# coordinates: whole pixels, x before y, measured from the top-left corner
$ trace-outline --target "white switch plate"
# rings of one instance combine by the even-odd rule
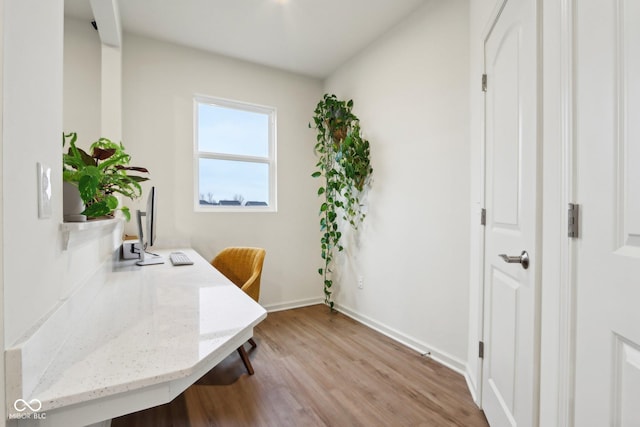
[[[51,200],[52,196],[51,181],[51,168],[39,162],[37,164],[38,190],[38,218],[50,218],[52,213]]]

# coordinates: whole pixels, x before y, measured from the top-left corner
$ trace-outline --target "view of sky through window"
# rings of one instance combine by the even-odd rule
[[[268,114],[240,110],[212,105],[200,104],[198,110],[198,140],[199,150],[208,152],[265,157],[268,157],[268,124],[269,118]]]
[[[197,143],[199,155],[199,205],[268,205],[269,199],[269,113],[250,111],[203,103],[198,103],[197,113],[198,119]]]
[[[236,200],[242,202],[250,201],[257,202],[268,202],[268,165],[264,163],[257,163],[212,159],[200,159],[200,188],[201,200],[213,204],[222,201],[231,201]]]

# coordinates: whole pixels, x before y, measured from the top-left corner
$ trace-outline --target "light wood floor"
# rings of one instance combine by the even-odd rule
[[[249,352],[256,375],[248,376],[236,351],[170,403],[113,420],[112,427],[152,426],[156,427],[247,426],[332,426],[460,426],[471,427],[488,425],[483,414],[474,404],[462,376],[339,313],[330,313],[325,305],[272,313],[254,329],[254,338],[259,347]]]

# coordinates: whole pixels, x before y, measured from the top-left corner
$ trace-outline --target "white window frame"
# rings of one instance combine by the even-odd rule
[[[194,212],[277,212],[276,147],[276,108],[272,107],[202,95],[195,95],[193,104],[194,114],[194,136],[193,140],[194,154],[193,158],[194,180]],[[198,141],[199,124],[198,119],[198,104],[204,104],[250,112],[262,113],[269,115],[268,157],[263,157],[211,152],[199,150]],[[200,159],[216,159],[268,164],[269,170],[269,195],[268,206],[235,206],[213,205],[203,205],[199,204],[200,196],[199,167]]]

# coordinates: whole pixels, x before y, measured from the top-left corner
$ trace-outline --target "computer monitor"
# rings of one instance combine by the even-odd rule
[[[140,256],[140,260],[135,263],[140,266],[158,264],[164,263],[164,259],[157,255],[151,253],[147,253],[147,248],[152,247],[156,239],[157,196],[157,191],[155,187],[151,187],[150,191],[147,198],[147,205],[145,213],[137,209],[137,223],[140,245],[141,245]],[[145,235],[142,218],[144,216],[145,217],[146,233],[146,239]]]

